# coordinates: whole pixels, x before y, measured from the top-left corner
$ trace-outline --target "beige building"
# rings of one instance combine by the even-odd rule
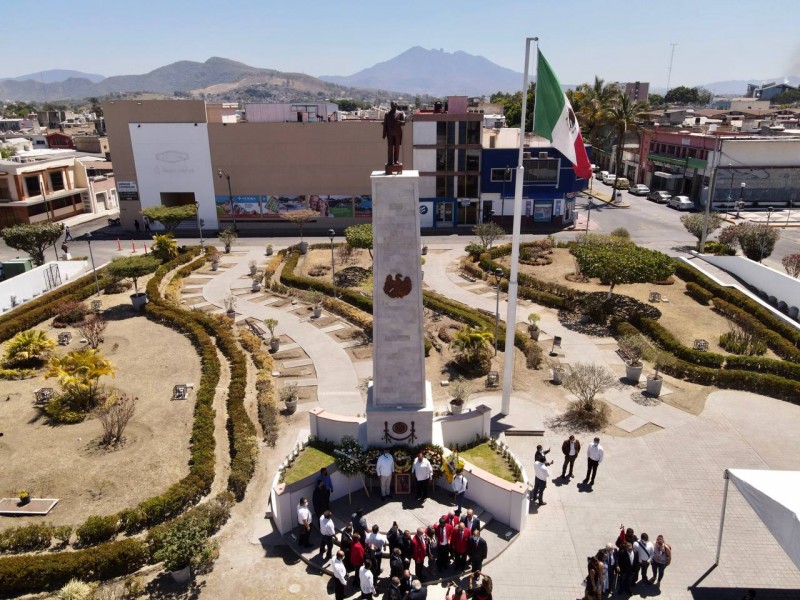
[[[119,194],[122,225],[130,230],[144,207],[198,203],[200,217],[208,231],[235,224],[239,230],[264,231],[295,231],[296,227],[284,219],[285,212],[308,206],[320,212],[320,218],[307,226],[307,230],[334,228],[338,230],[371,219],[370,172],[383,169],[386,158],[386,143],[382,138],[382,124],[374,121],[328,122],[229,122],[230,111],[196,100],[171,100],[167,101],[108,101],[103,107]],[[407,168],[411,166],[412,128],[407,125],[403,148],[403,161]],[[182,227],[189,230],[197,225],[186,222]]]
[[[86,134],[81,135],[76,135],[72,138],[75,149],[80,152],[106,155],[110,152],[110,148],[108,138],[105,136]]]

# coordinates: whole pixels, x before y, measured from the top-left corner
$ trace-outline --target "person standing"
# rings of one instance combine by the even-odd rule
[[[375,523],[372,527],[371,531],[366,538],[366,543],[373,551],[374,560],[373,561],[376,573],[380,573],[381,569],[381,560],[384,546],[386,546],[387,542],[386,538],[379,532],[379,526]]]
[[[333,494],[333,487],[331,478],[327,471],[326,467],[322,467],[315,481],[315,486],[318,481],[323,481],[325,485],[331,494]]]
[[[310,510],[308,507],[308,499],[302,496],[297,508],[297,517],[299,528],[298,543],[301,548],[306,548],[311,546],[310,541],[312,515]]]
[[[406,594],[412,589],[414,578],[408,569],[403,571],[402,576],[400,580],[400,588],[403,593]]]
[[[353,525],[354,532],[360,536],[362,541],[364,541],[366,537],[368,529],[368,524],[366,519],[363,513],[364,512],[362,508],[359,508],[355,513],[351,515],[351,518]]]
[[[426,537],[424,528],[419,527],[416,534],[412,540],[412,558],[415,564],[415,573],[418,578],[422,579],[424,574],[424,562],[428,554],[428,541]]]
[[[384,600],[403,600],[404,595],[400,587],[400,577],[396,576],[393,576],[390,581],[389,587],[383,596]]]
[[[547,464],[537,460],[534,464],[535,479],[533,493],[532,501],[536,503],[538,498],[538,505],[543,506],[547,504],[543,499],[543,494],[550,476],[549,470]]]
[[[468,487],[468,483],[467,480],[463,474],[463,469],[458,469],[452,481],[452,489],[455,494],[455,498],[457,507],[455,514],[460,516],[462,509],[463,500]]]
[[[632,595],[632,587],[638,567],[638,562],[637,553],[634,551],[632,543],[626,542],[624,547],[619,553],[618,557],[619,561],[619,593]]]
[[[347,570],[344,563],[344,551],[339,550],[332,562],[333,579],[334,583],[335,600],[344,600],[345,591],[347,586]]]
[[[562,469],[562,479],[567,479],[567,467],[569,467],[569,478],[574,478],[573,471],[575,461],[580,451],[580,442],[576,440],[574,435],[570,435],[569,438],[562,443],[562,452],[564,455],[564,463]]]
[[[427,588],[423,586],[420,580],[414,580],[412,583],[411,588],[406,597],[407,600],[427,600]]]
[[[400,545],[401,551],[404,561],[406,568],[409,568],[413,557],[413,538],[412,533],[408,530],[404,530]]]
[[[145,232],[151,232],[150,223],[150,222],[149,218],[145,215],[143,218],[144,228]]]
[[[450,543],[453,532],[453,528],[444,517],[441,517],[435,530],[437,557],[437,569],[441,575],[449,566],[450,560]]]
[[[360,599],[371,599],[373,595],[377,594],[374,584],[374,577],[372,571],[372,564],[370,560],[366,560],[364,564],[359,568],[358,573],[359,582],[361,594]]]
[[[312,495],[312,504],[315,515],[319,518],[330,508],[330,493],[322,481],[318,481]]]
[[[360,567],[364,564],[365,556],[365,550],[363,545],[362,545],[360,536],[354,532],[352,544],[350,550],[350,566],[358,575]]]
[[[536,449],[535,457],[535,461],[539,461],[543,463],[547,463],[546,455],[550,452],[549,447],[547,450],[543,450],[543,445],[539,444]]]
[[[486,541],[480,535],[480,530],[471,530],[471,536],[469,540],[468,550],[472,571],[474,573],[479,573],[482,569],[483,562],[486,558],[488,554],[488,546]]]
[[[619,574],[618,553],[616,546],[612,543],[607,543],[604,558],[604,581],[603,592],[610,595],[617,587],[617,579]]]
[[[467,512],[465,516],[461,518],[461,522],[464,523],[465,527],[472,532],[476,531],[481,529],[480,520],[474,514],[474,510],[470,508]]]
[[[140,225],[138,220],[136,218],[134,221],[134,228],[136,233],[138,234],[140,231]]]
[[[641,581],[646,582],[647,580],[647,571],[653,554],[654,546],[649,540],[648,534],[643,532],[641,535],[640,539],[633,544],[633,548],[637,552],[638,564],[638,571],[641,575]],[[634,583],[637,583],[639,578],[637,573],[634,578]]]
[[[66,224],[64,228],[65,233],[64,242],[69,241],[73,241],[74,238],[72,237],[70,227]]]
[[[395,577],[402,578],[403,572],[405,569],[405,565],[400,548],[394,548],[391,553],[389,564],[390,566],[390,576]]]
[[[392,497],[391,492],[392,474],[393,476],[395,465],[394,460],[388,448],[385,448],[376,463],[376,473],[380,479],[381,493],[381,497],[382,501]]]
[[[341,533],[340,542],[339,546],[344,553],[344,561],[347,571],[351,571],[353,567],[350,563],[350,553],[353,541],[353,530],[352,523],[348,522]]]
[[[658,535],[654,546],[652,559],[653,571],[653,576],[651,581],[658,587],[663,578],[665,569],[671,562],[671,547],[665,541],[663,535]]]
[[[320,518],[320,531],[322,538],[320,545],[319,554],[325,559],[330,559],[332,554],[332,549],[335,536],[335,526],[331,511],[327,509]],[[325,556],[325,551],[327,548],[327,556]]]
[[[428,486],[433,473],[433,469],[431,464],[422,451],[420,451],[412,466],[412,470],[416,480],[416,499],[423,502],[427,498],[428,492]]]
[[[451,537],[451,546],[454,557],[454,565],[457,571],[465,570],[466,566],[471,532],[467,529],[463,523],[459,523],[457,527],[454,531]]]
[[[402,544],[402,534],[396,521],[394,521],[391,528],[387,533],[387,544],[388,544],[390,553],[392,553],[396,548],[400,548]]]
[[[592,444],[589,445],[587,452],[587,461],[588,459],[587,473],[583,483],[592,486],[594,485],[597,469],[600,463],[602,463],[604,456],[604,451],[600,443],[600,437],[595,437]]]

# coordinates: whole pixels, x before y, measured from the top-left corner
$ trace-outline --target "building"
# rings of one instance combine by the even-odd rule
[[[746,97],[764,100],[772,100],[777,96],[788,91],[797,91],[798,88],[790,85],[786,82],[782,83],[771,82],[758,86],[748,83]]]
[[[637,81],[635,82],[629,82],[622,85],[623,92],[631,102],[639,102],[644,103],[648,102],[649,94],[649,82],[641,82]]]
[[[70,135],[58,132],[53,132],[46,135],[48,147],[52,149],[74,149],[73,137]]]
[[[110,147],[107,136],[94,135],[90,134],[72,136],[72,142],[75,149],[79,152],[95,154],[99,154],[108,157],[110,156]]]
[[[338,106],[333,103],[278,103],[274,104],[258,103],[249,103],[244,105],[244,120],[252,123],[281,122],[325,122],[338,120]],[[211,122],[218,120],[214,112],[215,108],[208,112]],[[221,122],[226,122],[223,118]]]

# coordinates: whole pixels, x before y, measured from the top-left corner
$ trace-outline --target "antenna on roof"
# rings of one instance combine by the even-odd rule
[[[670,89],[671,74],[672,72],[675,48],[678,44],[676,43],[671,43],[671,54],[669,66],[668,70],[667,89],[667,94]]]

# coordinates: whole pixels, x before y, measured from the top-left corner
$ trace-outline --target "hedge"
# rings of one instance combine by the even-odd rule
[[[148,545],[139,539],[127,539],[73,552],[6,557],[0,560],[0,597],[8,597],[43,591],[53,591],[60,588],[73,578],[85,581],[97,581],[110,579],[133,573],[145,565],[149,558]]]
[[[256,376],[256,383],[258,418],[262,428],[263,438],[269,446],[274,447],[277,443],[279,423],[279,411],[275,399],[275,381],[272,373],[274,369],[274,362],[270,354],[263,351],[261,340],[247,330],[243,330],[238,333],[241,346],[250,354],[258,372]]]
[[[796,363],[800,363],[800,350],[784,337],[772,330],[748,310],[741,308],[718,297],[714,297],[713,302],[716,310],[734,321],[745,329],[750,331],[769,346],[777,355],[786,360]]]
[[[763,357],[730,355],[726,359],[726,369],[735,369],[768,373],[800,382],[800,365],[791,362],[767,358]]]
[[[686,284],[686,290],[687,294],[699,303],[707,307],[714,297],[713,293],[705,289],[693,281],[688,281]]]
[[[655,341],[659,346],[679,359],[698,365],[716,368],[721,368],[725,361],[725,356],[711,352],[699,351],[688,347],[679,342],[669,331],[653,319],[634,317],[632,320],[634,325],[640,328],[642,332]]]

